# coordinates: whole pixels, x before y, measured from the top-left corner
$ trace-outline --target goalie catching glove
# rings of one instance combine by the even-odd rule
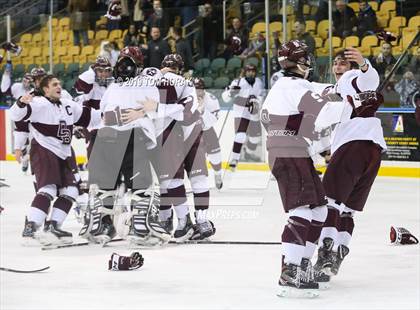
[[[395,227],[391,226],[390,237],[392,245],[393,244],[399,245],[399,244],[403,245],[408,244],[416,244],[418,243],[418,239],[410,233],[407,229],[400,227]]]
[[[144,263],[144,260],[142,256],[139,252],[135,252],[128,256],[123,256],[116,253],[111,254],[111,258],[109,261],[108,270],[114,270],[112,271],[123,270],[132,270],[140,268]]]

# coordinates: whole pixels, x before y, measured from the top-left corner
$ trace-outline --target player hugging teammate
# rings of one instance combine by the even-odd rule
[[[336,274],[343,258],[348,252],[347,248],[354,225],[352,218],[355,211],[362,211],[371,186],[379,168],[381,151],[385,149],[380,121],[374,117],[374,113],[381,103],[381,95],[375,92],[379,79],[377,73],[361,55],[357,49],[349,48],[344,52],[339,53],[335,59],[333,70],[338,81],[335,86],[307,81],[312,67],[312,57],[304,43],[294,40],[282,45],[279,51],[279,62],[282,67],[284,76],[279,78],[269,93],[264,103],[261,118],[268,134],[267,144],[270,168],[277,181],[284,208],[289,218],[282,235],[283,254],[279,296],[294,296],[315,297],[319,287],[329,281],[329,274]],[[322,138],[322,133],[329,128],[334,128],[330,143],[335,163],[329,165],[322,184],[317,175],[310,157]],[[312,268],[311,260],[319,240],[321,241],[317,263]],[[338,101],[331,94],[339,95],[344,99]]]
[[[80,235],[94,242],[107,243],[117,234],[135,245],[147,245],[164,244],[170,240],[173,227],[173,208],[178,219],[177,226],[173,234],[176,240],[181,242],[191,238],[196,239],[206,238],[214,233],[213,225],[207,220],[207,211],[209,203],[209,193],[204,151],[201,146],[201,127],[196,126],[201,114],[197,110],[197,98],[193,84],[177,74],[182,65],[182,60],[179,55],[168,55],[164,60],[161,68],[142,68],[143,57],[139,49],[134,47],[127,47],[122,50],[114,70],[116,82],[109,86],[101,99],[100,108],[103,118],[89,161],[89,182],[91,186],[88,212]],[[187,170],[193,189],[196,214],[196,223],[192,224],[183,181],[184,169]],[[160,195],[152,186],[153,180],[150,165],[151,163],[159,180]]]

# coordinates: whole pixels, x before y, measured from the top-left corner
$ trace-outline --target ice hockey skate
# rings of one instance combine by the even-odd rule
[[[46,221],[44,229],[44,233],[42,234],[41,241],[43,245],[55,245],[70,244],[73,242],[72,233],[62,230],[56,221]]]
[[[229,167],[232,172],[236,171],[236,169],[238,164],[238,160],[234,159],[232,159],[229,163]]]
[[[314,298],[320,296],[318,291],[319,287],[318,283],[313,281],[309,281],[305,276],[302,276],[303,272],[299,266],[292,264],[283,264],[282,271],[279,281],[279,287],[277,295],[280,297],[297,298]]]
[[[337,275],[338,272],[342,262],[349,252],[349,248],[347,246],[343,245],[339,245],[338,248],[337,252],[333,252],[333,262],[331,267],[331,271],[332,275]]]
[[[39,246],[40,244],[39,240],[40,228],[36,223],[32,221],[28,221],[27,217],[25,217],[25,221],[24,228],[22,233],[23,241],[22,239],[22,244],[23,246],[32,247]]]
[[[332,250],[333,244],[334,243],[332,239],[327,237],[323,239],[323,245],[318,250],[318,257],[316,262],[314,266],[314,270],[321,271],[328,275],[332,275],[331,270],[331,268],[333,264],[333,254]]]
[[[223,182],[221,173],[216,172],[214,174],[215,182],[215,186],[219,191],[223,186]]]
[[[194,232],[194,226],[191,219],[190,214],[188,214],[183,218],[178,218],[177,228],[176,229],[174,233],[174,237],[176,242],[178,243],[182,243],[188,240],[193,236]]]
[[[311,261],[307,258],[302,258],[301,267],[302,274],[301,275],[306,281],[318,283],[320,291],[321,290],[325,290],[330,288],[330,276],[327,275],[321,271],[319,271],[315,270],[313,266]]]

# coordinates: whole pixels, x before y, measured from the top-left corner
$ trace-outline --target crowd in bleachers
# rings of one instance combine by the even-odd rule
[[[226,32],[223,36],[223,18],[221,1],[102,0],[69,0],[65,5],[65,10],[52,19],[53,34],[53,71],[66,81],[65,85],[70,86],[79,72],[85,69],[99,55],[107,56],[113,63],[118,55],[118,50],[124,46],[140,46],[145,56],[145,66],[159,66],[164,56],[169,53],[176,52],[182,55],[185,61],[187,70],[197,76],[203,77],[207,87],[224,88],[232,78],[238,75],[243,64],[248,62],[257,64],[261,75],[261,62],[266,50],[266,26],[264,20],[264,1],[237,1],[227,1],[226,23]],[[364,56],[368,57],[383,77],[415,35],[420,26],[420,17],[417,13],[413,16],[397,14],[398,9],[395,1],[346,2],[342,0],[338,0],[334,3],[333,24],[329,25],[325,0],[318,1],[292,1],[287,8],[287,37],[300,39],[306,42],[317,58],[318,65],[327,64],[326,58],[330,52],[328,34],[331,25],[333,33],[332,47],[335,52],[348,46],[359,47]],[[35,31],[24,33],[16,40],[24,49],[19,57],[13,57],[14,76],[21,76],[37,64],[49,69],[49,36],[47,24],[43,24]],[[281,2],[270,7],[270,56],[276,55],[276,49],[281,42],[283,28]],[[411,72],[414,80],[419,80],[419,52],[418,45],[411,49],[405,68],[396,72],[402,76],[407,70]],[[380,42],[374,32],[381,28],[398,35],[398,40],[389,44]],[[272,70],[278,69],[275,58],[272,57]]]

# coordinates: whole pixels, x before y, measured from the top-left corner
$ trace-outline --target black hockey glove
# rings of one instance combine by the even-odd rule
[[[112,271],[123,270],[132,270],[140,268],[143,264],[144,260],[142,256],[139,252],[134,252],[129,256],[122,256],[116,253],[113,253],[109,262],[108,270],[114,270]]]
[[[254,97],[250,97],[247,102],[245,106],[246,107],[247,107],[250,113],[253,114],[258,112],[258,109],[259,103],[258,99]]]

